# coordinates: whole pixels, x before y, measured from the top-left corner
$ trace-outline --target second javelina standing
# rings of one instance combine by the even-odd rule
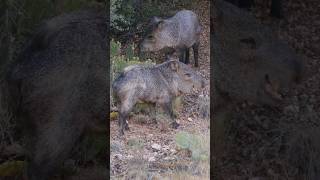
[[[172,17],[165,19],[158,17],[154,17],[151,21],[149,29],[146,34],[147,34],[140,45],[140,52],[158,51],[167,48],[174,50],[166,54],[167,61],[169,57],[173,52],[178,51],[180,55],[179,60],[187,64],[189,63],[189,48],[193,47],[195,66],[198,67],[198,53],[199,43],[201,28],[197,15],[193,12],[189,10],[181,10]]]
[[[158,103],[171,117],[173,129],[178,127],[178,123],[174,120],[174,116],[172,108],[172,102],[174,98],[184,93],[189,93],[194,88],[200,88],[205,86],[205,80],[187,65],[175,60],[171,60],[164,63],[150,67],[145,67],[136,65],[127,67],[113,83],[113,90],[118,101],[120,135],[124,135],[124,129],[129,129],[127,122],[126,122],[128,115],[136,103],[141,102]]]
[[[228,97],[234,100],[242,101],[246,100],[258,104],[274,105],[278,106],[283,98],[282,94],[288,92],[291,86],[298,82],[301,77],[303,68],[301,60],[294,50],[289,47],[286,43],[278,39],[269,28],[261,24],[249,13],[236,7],[231,4],[220,0],[216,0],[214,6],[214,23],[212,40],[213,50],[213,74],[215,89],[215,106],[227,101],[222,97]]]

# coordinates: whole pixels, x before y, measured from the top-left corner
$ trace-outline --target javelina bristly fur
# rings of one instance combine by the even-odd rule
[[[139,102],[157,103],[169,114],[172,121],[172,127],[177,129],[178,124],[174,119],[174,114],[172,108],[172,102],[174,98],[183,94],[184,93],[188,93],[194,88],[200,88],[205,86],[205,80],[190,67],[178,61],[171,60],[161,64],[149,67],[145,67],[137,65],[126,67],[113,84],[113,91],[118,101],[119,109],[119,134],[124,135],[124,129],[129,129],[128,125],[126,121],[129,114],[135,104]]]
[[[86,129],[105,120],[107,103],[106,101],[108,65],[107,49],[108,49],[106,15],[104,14],[104,10],[84,10],[58,16],[51,19],[43,23],[36,32],[34,36],[20,55],[17,61],[13,62],[9,67],[6,75],[6,79],[9,87],[11,102],[11,110],[18,123],[24,127],[24,134],[27,139],[27,158],[28,162],[27,175],[29,180],[39,180],[48,179],[69,156],[72,149]]]
[[[178,51],[180,55],[179,60],[187,64],[189,63],[189,48],[193,47],[195,66],[198,67],[198,53],[199,43],[201,28],[197,15],[193,12],[189,10],[181,10],[172,17],[165,19],[158,17],[154,17],[151,21],[149,29],[146,34],[147,34],[140,45],[140,51],[143,52],[154,51],[158,51],[165,48],[169,48],[173,51],[168,51],[166,55],[166,59],[169,60],[171,55],[176,51]]]
[[[220,0],[216,0],[214,6],[214,27],[212,36],[213,54],[213,74],[215,90],[214,103],[216,108],[223,103],[220,102],[227,102],[225,98],[238,101],[249,101],[258,104],[262,104],[274,106],[278,106],[293,85],[297,83],[301,79],[303,68],[302,59],[284,42],[278,39],[271,29],[261,24],[251,15],[247,12],[238,8],[227,2]]]

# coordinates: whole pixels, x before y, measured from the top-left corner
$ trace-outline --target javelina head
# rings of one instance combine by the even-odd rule
[[[260,23],[249,13],[234,6],[224,1],[216,0],[214,5],[215,9],[213,36],[213,54],[214,58],[213,63],[215,82],[216,86],[234,98],[232,99],[247,100],[260,104],[277,105],[282,100],[284,95],[288,92],[292,86],[298,82],[302,75],[303,65],[300,57],[285,43],[276,36],[271,29]]]
[[[146,34],[141,43],[139,48],[140,52],[143,52],[158,51],[168,46],[169,45],[166,44],[171,43],[166,41],[168,35],[169,35],[167,31],[166,32],[167,25],[166,20],[163,19],[158,17],[153,17],[151,20],[147,29]]]
[[[174,74],[172,78],[173,78],[173,83],[177,86],[177,90],[181,93],[190,93],[190,92],[193,88],[197,89],[204,88],[207,83],[206,82],[200,75],[193,70],[190,66],[175,60],[170,60],[168,63],[170,69],[173,73]]]

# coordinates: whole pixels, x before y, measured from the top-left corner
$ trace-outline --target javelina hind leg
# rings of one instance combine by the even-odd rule
[[[192,46],[193,50],[194,57],[195,67],[198,67],[198,57],[199,43],[198,42],[196,43]]]
[[[119,123],[119,129],[120,127],[119,132],[120,136],[124,135],[124,130],[129,130],[129,127],[127,121],[128,115],[131,111],[133,107],[136,103],[136,101],[129,99],[121,103],[121,106],[119,114],[119,120],[118,125]]]

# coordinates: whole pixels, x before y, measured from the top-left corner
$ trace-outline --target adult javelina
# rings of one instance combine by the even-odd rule
[[[189,64],[189,48],[192,47],[194,54],[195,66],[198,67],[198,56],[199,40],[200,36],[201,28],[197,15],[193,12],[189,10],[183,10],[178,12],[172,17],[165,19],[157,17],[153,17],[151,21],[149,29],[146,34],[147,34],[140,45],[140,52],[157,51],[166,48],[172,49],[174,51],[170,51],[165,55],[168,61],[169,57],[173,52],[178,51],[180,54],[180,61]]]
[[[106,18],[103,10],[84,10],[62,15],[54,18],[42,24],[16,62],[12,63],[7,72],[6,79],[8,83],[11,101],[12,112],[16,117],[19,123],[23,125],[27,139],[27,155],[29,163],[27,170],[27,175],[30,180],[39,179],[46,179],[52,175],[69,155],[72,148],[86,129],[105,120],[106,110],[107,104],[106,103],[107,81],[106,77],[108,68],[107,53],[108,48]]]
[[[264,104],[273,106],[279,104],[283,98],[284,93],[301,78],[302,72],[302,63],[294,50],[290,48],[287,44],[277,38],[268,27],[262,25],[252,16],[247,12],[236,7],[231,4],[221,0],[217,0],[214,5],[215,9],[213,37],[212,36],[213,54],[213,76],[216,93],[214,97],[217,99],[214,102],[216,107],[223,102],[221,97],[228,97],[234,100],[242,101],[247,100],[259,104]]]
[[[170,115],[172,122],[172,127],[177,129],[178,123],[174,120],[174,116],[172,108],[172,102],[174,98],[181,95],[181,94],[190,92],[192,88],[196,88],[205,87],[205,80],[187,65],[175,60],[171,60],[151,67],[146,67],[135,65],[127,67],[113,83],[113,88],[115,95],[119,102],[119,123],[120,129],[119,134],[124,135],[124,128],[128,129],[129,128],[126,120],[128,115],[135,104],[139,102],[157,103]]]

